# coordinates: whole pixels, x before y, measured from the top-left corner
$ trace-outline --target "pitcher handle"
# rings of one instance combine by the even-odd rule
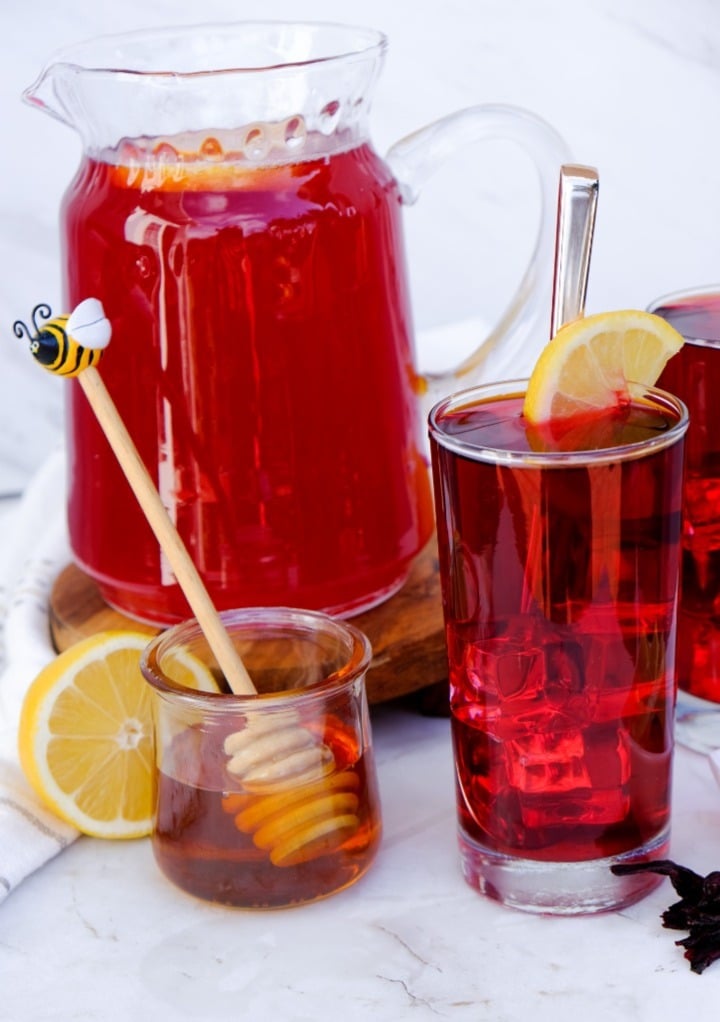
[[[570,153],[564,141],[549,124],[536,115],[522,108],[498,103],[470,107],[445,117],[405,137],[389,149],[386,159],[397,181],[403,203],[410,205],[415,202],[425,181],[464,146],[481,140],[500,139],[515,142],[526,152],[534,164],[540,183],[540,215],[537,235],[529,263],[515,292],[495,327],[470,355],[454,368],[442,373],[425,373],[428,400],[432,401],[445,394],[480,381],[492,357],[498,355],[503,344],[503,362],[517,358],[538,311],[542,296],[543,282],[540,266],[543,255],[547,252],[547,266],[550,271],[556,224],[556,207],[560,166],[570,160]],[[547,314],[549,331],[550,307],[548,303]],[[540,345],[547,339],[543,334]]]

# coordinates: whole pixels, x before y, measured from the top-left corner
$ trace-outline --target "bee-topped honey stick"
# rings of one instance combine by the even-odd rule
[[[96,368],[111,335],[111,327],[98,300],[91,298],[79,304],[71,315],[50,319],[51,311],[48,305],[36,305],[32,315],[33,333],[21,320],[14,323],[15,336],[29,338],[31,353],[44,368],[57,375],[77,378],[165,555],[232,692],[237,695],[255,695],[257,691],[156,488]],[[261,786],[288,778],[297,783],[301,780],[319,780],[332,769],[334,759],[331,750],[298,724],[294,714],[287,714],[273,727],[253,722],[244,730],[228,736],[224,750],[230,758],[227,768],[248,786]],[[38,316],[47,322],[38,323]]]
[[[231,689],[236,694],[256,694],[256,689],[228,634],[199,574],[162,502],[158,492],[96,368],[110,339],[111,329],[100,302],[95,299],[87,299],[76,308],[71,316],[60,316],[39,326],[37,316],[48,318],[52,313],[47,305],[35,306],[32,318],[35,335],[29,333],[31,353],[44,368],[57,375],[77,378],[159,543]],[[13,328],[18,337],[28,329],[17,320]]]

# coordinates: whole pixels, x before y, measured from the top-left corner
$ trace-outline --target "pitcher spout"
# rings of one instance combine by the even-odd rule
[[[22,99],[31,106],[46,113],[52,117],[71,127],[76,128],[75,113],[72,107],[71,98],[72,93],[67,86],[67,80],[74,69],[67,65],[52,64],[45,67],[33,83],[22,92]]]

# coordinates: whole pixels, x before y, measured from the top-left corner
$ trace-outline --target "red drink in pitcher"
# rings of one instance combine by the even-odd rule
[[[450,674],[450,691],[461,846],[467,878],[491,891],[495,869],[525,870],[530,891],[544,882],[527,863],[567,863],[582,871],[587,860],[607,859],[639,848],[653,858],[665,853],[668,835],[674,693],[675,614],[680,536],[682,448],[678,406],[654,390],[646,400],[598,417],[531,428],[522,417],[523,396],[508,394],[505,383],[484,400],[449,399],[431,419],[441,565]],[[560,879],[571,906],[573,874]]]
[[[400,201],[392,174],[366,144],[296,163],[252,168],[228,159],[207,163],[210,139],[204,139],[203,160],[193,163],[167,146],[149,165],[135,161],[129,142],[102,162],[86,157],[64,203],[68,308],[89,296],[101,298],[114,336],[102,364],[102,376],[218,607],[293,605],[343,612],[372,605],[396,589],[433,528],[429,479],[418,433],[411,331],[400,234]],[[71,449],[69,516],[72,547],[78,563],[96,579],[109,603],[138,618],[167,623],[187,617],[189,610],[81,392],[73,384],[70,402]]]
[[[478,105],[440,119],[394,144],[383,161],[372,149],[369,121],[372,98],[388,45],[384,33],[362,27],[306,22],[252,21],[162,28],[102,37],[61,50],[44,68],[23,98],[79,132],[83,147],[82,163],[63,200],[63,233],[66,310],[93,296],[102,302],[113,337],[100,371],[217,606],[305,606],[349,615],[379,603],[399,588],[433,529],[432,505],[418,394],[437,393],[473,364],[485,365],[484,351],[520,352],[525,327],[544,315],[544,275],[535,272],[536,253],[554,221],[556,182],[544,171],[567,160],[567,149],[554,130],[530,112],[496,104]],[[477,162],[465,156],[467,144],[500,137],[519,144],[536,168],[541,186],[538,247],[503,320],[464,365],[428,379],[416,379],[400,205],[414,201],[424,180],[453,156],[474,176]],[[69,384],[69,535],[76,560],[96,580],[107,600],[129,614],[161,624],[187,617],[188,608],[77,385]]]

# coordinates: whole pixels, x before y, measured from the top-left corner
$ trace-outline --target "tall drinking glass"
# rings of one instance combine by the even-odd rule
[[[689,409],[690,421],[687,438],[683,513],[681,595],[679,604],[677,669],[679,689],[676,716],[676,738],[699,752],[720,748],[720,284],[710,288],[681,292],[658,299],[649,310],[663,317],[684,336],[686,343],[665,369],[660,384],[680,397]]]
[[[567,429],[531,428],[521,416],[524,380],[473,388],[442,401],[429,414],[442,586],[447,641],[461,860],[466,881],[492,897],[530,911],[573,914],[611,909],[634,902],[660,879],[649,874],[617,878],[609,872],[611,863],[664,857],[668,850],[675,686],[674,665],[684,435],[689,420],[682,402],[660,390],[646,389],[626,408]]]

